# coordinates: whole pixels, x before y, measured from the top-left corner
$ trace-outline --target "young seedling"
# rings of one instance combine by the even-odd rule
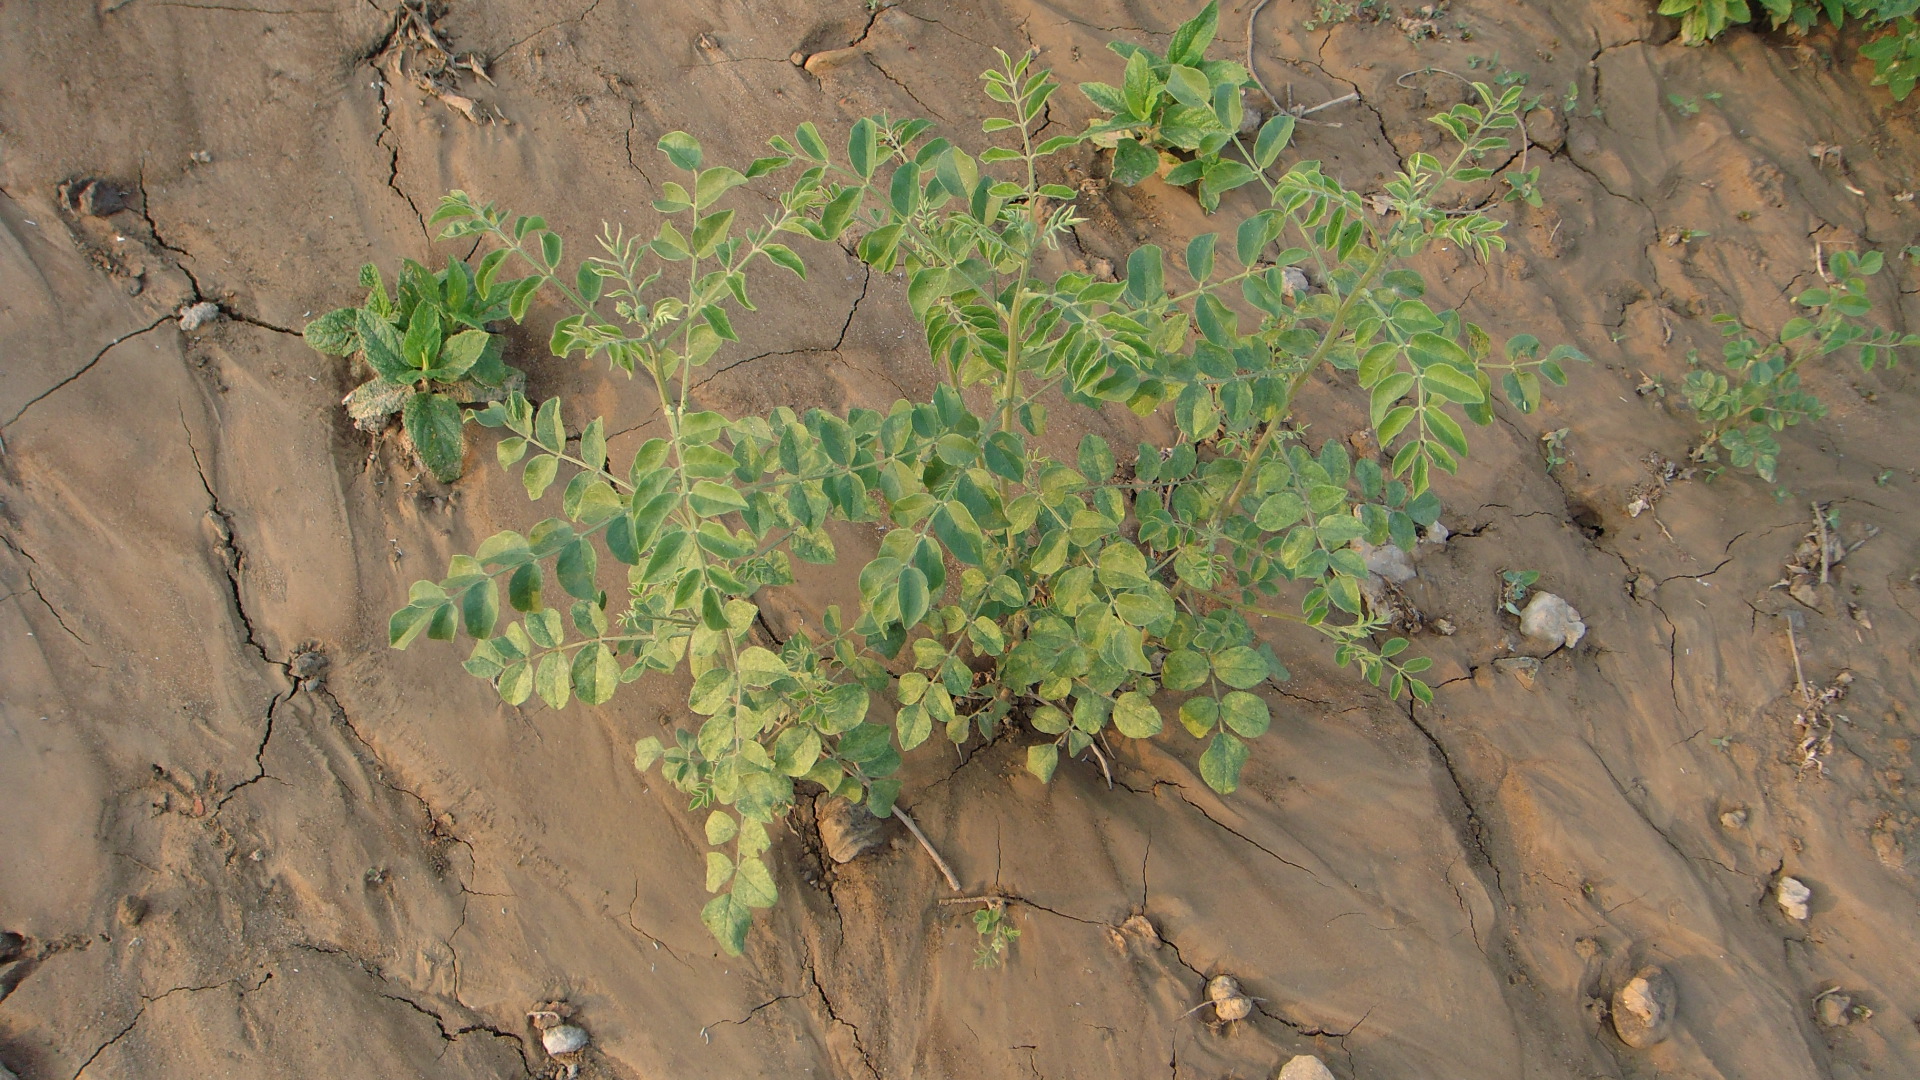
[[[1518,617],[1529,595],[1531,588],[1539,579],[1541,573],[1531,570],[1503,571],[1501,575],[1502,586],[1500,591],[1499,604],[1501,610]]]
[[[363,265],[359,282],[369,293],[360,307],[335,309],[308,323],[302,332],[308,344],[324,354],[361,357],[374,376],[343,399],[350,417],[364,430],[376,430],[400,412],[406,434],[421,460],[440,481],[451,482],[464,472],[463,404],[500,401],[524,383],[519,372],[501,361],[504,339],[486,330],[488,324],[509,316],[508,289],[481,287],[464,261],[455,258],[437,275],[410,259],[403,263],[396,296],[390,296],[376,266]]]
[[[1788,320],[1776,339],[1764,339],[1729,315],[1714,316],[1724,336],[1721,371],[1714,370],[1695,350],[1689,353],[1690,370],[1683,391],[1701,426],[1701,439],[1691,450],[1692,461],[1715,463],[1723,452],[1734,468],[1751,470],[1766,481],[1774,481],[1780,447],[1775,432],[1825,415],[1826,407],[1815,395],[1802,389],[1800,369],[1810,360],[1855,350],[1863,371],[1895,363],[1900,349],[1920,344],[1920,335],[1892,332],[1863,322],[1873,307],[1866,294],[1866,279],[1880,271],[1884,259],[1878,251],[1859,256],[1842,250],[1831,255],[1826,266],[1832,285],[1805,291],[1795,301],[1809,313]]]
[[[1206,212],[1217,210],[1222,194],[1253,182],[1256,172],[1246,161],[1223,158],[1221,152],[1237,139],[1246,118],[1244,92],[1256,84],[1247,68],[1229,60],[1207,60],[1203,54],[1217,32],[1218,0],[1211,0],[1199,14],[1176,30],[1164,57],[1131,43],[1112,42],[1110,48],[1128,60],[1122,87],[1096,82],[1080,83],[1080,89],[1096,107],[1112,115],[1106,120],[1092,122],[1082,137],[1114,152],[1112,179],[1124,185],[1135,185],[1167,164],[1166,182],[1175,186],[1197,185],[1196,194]],[[1283,113],[1267,121],[1260,138],[1277,152],[1289,140],[1295,118]]]

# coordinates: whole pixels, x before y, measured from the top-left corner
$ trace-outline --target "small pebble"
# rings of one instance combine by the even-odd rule
[[[1495,669],[1511,676],[1525,688],[1530,690],[1534,688],[1540,666],[1539,659],[1529,656],[1498,658],[1492,662]]]
[[[1677,992],[1671,977],[1656,965],[1643,968],[1613,995],[1611,1017],[1616,1033],[1626,1045],[1638,1049],[1658,1044],[1669,1036],[1677,1004]]]
[[[562,1024],[545,1029],[541,1035],[542,1045],[549,1054],[555,1056],[576,1052],[585,1048],[589,1043],[589,1036],[582,1028],[569,1024]]]
[[[1564,644],[1568,649],[1576,646],[1586,633],[1588,627],[1581,619],[1580,613],[1563,599],[1551,593],[1536,592],[1521,613],[1521,630],[1527,637]]]
[[[1333,1073],[1317,1058],[1310,1055],[1300,1055],[1292,1058],[1283,1066],[1277,1075],[1276,1080],[1334,1080]]]
[[[219,305],[210,301],[203,301],[199,303],[183,306],[177,313],[179,326],[182,331],[192,331],[218,319],[221,313]]]
[[[1776,900],[1783,911],[1791,918],[1798,921],[1806,921],[1810,915],[1810,902],[1812,894],[1810,888],[1796,878],[1789,876],[1784,876],[1779,879],[1776,889]]]
[[[1730,830],[1743,828],[1748,820],[1748,811],[1744,808],[1734,808],[1721,813],[1720,818],[1721,825]]]

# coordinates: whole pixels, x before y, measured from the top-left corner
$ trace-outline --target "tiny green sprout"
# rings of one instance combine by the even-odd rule
[[[1682,116],[1692,117],[1700,113],[1700,106],[1698,102],[1677,93],[1670,92],[1666,96],[1668,100]]]
[[[997,898],[972,914],[975,929],[982,939],[976,950],[974,966],[978,968],[993,968],[1003,963],[1009,946],[1022,932],[1008,918],[1005,901]]]
[[[1522,201],[1535,208],[1543,206],[1544,201],[1538,187],[1540,170],[1539,165],[1532,168],[1507,174],[1503,179],[1510,189],[1504,197],[1504,201]]]
[[[1729,749],[1735,740],[1733,736],[1715,736],[1709,738],[1709,742],[1716,747],[1723,750]]]
[[[1566,464],[1570,461],[1565,448],[1565,441],[1571,431],[1567,427],[1542,433],[1540,438],[1543,456],[1549,471]]]
[[[1519,615],[1532,587],[1539,580],[1540,572],[1531,570],[1503,571],[1501,576],[1502,585],[1500,597],[1500,605],[1501,609],[1515,616]]]
[[[1885,486],[1890,483],[1894,475],[1894,470],[1890,469],[1885,469],[1878,473],[1875,479],[1876,485]]]

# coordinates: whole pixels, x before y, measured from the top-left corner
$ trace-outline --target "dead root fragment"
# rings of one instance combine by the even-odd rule
[[[1805,534],[1785,566],[1787,576],[1773,584],[1772,588],[1786,588],[1789,595],[1805,606],[1819,611],[1818,587],[1830,584],[1834,572],[1852,553],[1879,534],[1878,526],[1868,525],[1860,539],[1848,543],[1838,533],[1838,521],[1827,504],[1813,503],[1813,527]]]
[[[1683,470],[1674,463],[1657,452],[1650,452],[1641,460],[1649,474],[1649,479],[1630,488],[1625,508],[1630,517],[1637,517],[1641,514],[1652,510],[1674,482],[1690,478],[1693,473],[1692,469]]]
[[[1794,717],[1796,730],[1800,737],[1797,749],[1801,757],[1799,765],[1801,771],[1812,770],[1826,776],[1825,759],[1832,751],[1836,720],[1851,722],[1847,716],[1833,712],[1831,706],[1844,697],[1853,680],[1851,672],[1841,670],[1828,685],[1812,696],[1806,707]]]

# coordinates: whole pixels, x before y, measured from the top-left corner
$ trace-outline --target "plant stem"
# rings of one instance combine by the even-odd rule
[[[1212,524],[1215,529],[1238,506],[1282,424],[1290,415],[1294,399],[1306,380],[1319,366],[1345,327],[1345,323],[1358,298],[1362,296],[1385,267],[1390,255],[1390,247],[1382,242],[1361,278],[1343,299],[1320,342],[1303,367],[1288,383],[1281,405],[1272,419],[1268,421],[1250,454],[1234,487],[1215,512]]]

